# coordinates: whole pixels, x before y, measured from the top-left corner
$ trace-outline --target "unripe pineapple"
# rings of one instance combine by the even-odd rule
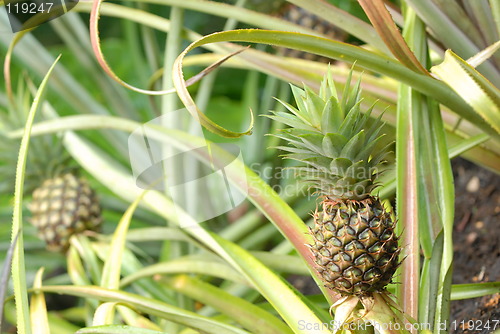
[[[249,8],[260,12],[269,13],[287,21],[291,22],[303,27],[308,28],[326,36],[331,39],[342,41],[348,36],[345,32],[332,24],[305,9],[283,0],[273,0],[269,1],[265,0],[251,0],[249,3]],[[291,57],[326,63],[332,63],[336,60],[333,59],[294,49],[283,48],[279,48],[280,54],[287,57]]]
[[[398,264],[397,256],[399,252],[398,241],[393,230],[393,223],[389,215],[383,208],[377,199],[371,198],[361,201],[342,200],[336,201],[327,198],[322,202],[323,210],[315,214],[315,226],[311,232],[315,241],[312,249],[321,274],[326,282],[326,287],[336,290],[344,294],[362,295],[367,293],[380,291],[390,282]]]
[[[308,28],[329,37],[330,39],[343,41],[346,37],[346,33],[329,22],[306,10],[293,4],[285,3],[281,8],[278,15],[285,20],[292,22],[303,27]],[[324,57],[314,54],[294,49],[290,49],[282,48],[281,53],[287,57],[292,57],[321,62],[326,63],[332,63],[336,60],[330,58]]]
[[[95,193],[84,179],[75,177],[72,173],[68,173],[61,176],[45,180],[41,186],[34,190],[32,201],[29,206],[29,208],[32,214],[31,223],[38,228],[39,237],[46,241],[48,249],[54,251],[65,251],[69,245],[69,239],[72,235],[80,233],[86,230],[98,230],[101,223],[101,210]]]
[[[307,87],[303,90],[292,86],[297,108],[282,102],[289,112],[276,112],[270,117],[289,126],[279,136],[291,145],[279,147],[286,152],[285,158],[293,159],[301,162],[302,166],[297,168],[298,173],[322,195],[321,209],[314,214],[314,226],[311,231],[314,242],[310,247],[321,275],[325,282],[325,286],[344,295],[366,296],[373,292],[380,292],[390,282],[399,263],[398,258],[399,252],[398,239],[394,231],[395,223],[378,198],[371,195],[372,190],[376,187],[376,179],[380,172],[387,152],[386,148],[376,151],[375,147],[382,137],[379,133],[383,125],[378,119],[370,125],[369,116],[373,107],[362,114],[360,110],[360,90],[358,82],[352,90],[346,89],[341,100],[337,99],[337,94],[331,75],[326,75],[321,85],[319,95]],[[350,88],[350,75],[345,87]]]
[[[32,193],[32,202],[28,205],[32,216],[30,221],[38,230],[38,234],[47,244],[48,249],[54,251],[63,251],[67,249],[70,236],[86,230],[98,230],[101,220],[99,203],[94,192],[85,180],[75,176],[75,169],[70,167],[71,160],[65,151],[60,138],[54,135],[33,136],[30,141],[25,177],[24,188],[25,195]],[[19,140],[12,139],[3,136],[4,133],[24,127],[29,108],[30,94],[21,81],[15,103],[6,110],[0,109],[0,160],[0,191],[9,194],[13,192],[19,144]]]

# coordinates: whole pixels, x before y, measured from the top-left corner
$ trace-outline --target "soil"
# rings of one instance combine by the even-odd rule
[[[456,193],[456,203],[454,237],[454,262],[453,283],[458,284],[500,281],[500,176],[479,167],[463,159],[455,159],[453,165]],[[483,297],[452,302],[451,321],[457,320],[458,329],[452,329],[452,333],[462,333],[487,334],[491,333],[496,320],[497,329],[500,329],[500,293]],[[491,329],[479,327],[488,327],[488,319]]]

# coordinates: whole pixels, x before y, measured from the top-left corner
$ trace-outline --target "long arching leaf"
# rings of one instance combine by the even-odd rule
[[[33,124],[35,115],[40,106],[43,95],[47,86],[48,80],[60,57],[60,55],[50,68],[38,89],[32,104],[27,120],[24,133],[19,151],[19,155],[16,172],[16,176],[12,225],[12,244],[16,240],[12,261],[12,279],[14,287],[14,293],[16,305],[17,325],[19,334],[31,334],[31,329],[26,288],[26,277],[24,257],[23,226],[22,219],[23,189],[31,129]]]

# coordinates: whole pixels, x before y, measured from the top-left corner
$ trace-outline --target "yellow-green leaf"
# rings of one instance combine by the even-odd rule
[[[30,312],[31,320],[31,325],[33,329],[33,334],[50,334],[49,323],[48,321],[47,310],[45,299],[43,292],[35,292],[31,298]],[[42,285],[42,279],[44,268],[42,267],[37,271],[33,285],[34,289],[39,289]]]
[[[60,58],[60,55],[51,66],[40,85],[37,91],[29,112],[25,127],[24,134],[22,138],[16,170],[16,175],[14,201],[12,224],[12,243],[17,239],[12,259],[12,278],[16,305],[17,325],[19,334],[28,334],[32,333],[29,317],[28,302],[26,287],[26,272],[24,258],[23,227],[22,211],[23,209],[23,192],[25,173],[30,137],[35,115],[41,104],[40,102],[47,86],[48,80],[56,64]]]
[[[114,289],[119,289],[120,283],[120,276],[122,259],[128,230],[133,214],[146,192],[145,190],[129,207],[122,217],[112,237],[110,252],[104,266],[103,273],[100,285],[105,288]]]
[[[96,310],[94,314],[93,321],[93,326],[99,326],[104,325],[113,324],[113,322],[115,311],[117,304],[116,302],[107,302],[102,304],[96,309]]]
[[[444,61],[440,64],[431,68],[431,72],[437,75],[457,93],[495,130],[497,134],[500,134],[500,90],[496,87],[482,75],[466,62],[450,50],[446,50]]]

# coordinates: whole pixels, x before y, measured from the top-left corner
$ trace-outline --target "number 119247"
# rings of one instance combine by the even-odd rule
[[[463,320],[459,322],[459,321],[456,320],[451,322],[451,327],[454,329],[466,329],[470,331],[482,331],[486,330],[493,331],[500,327],[500,320],[488,320],[484,321],[480,320]]]
[[[41,3],[39,4],[31,2],[25,2],[21,3],[9,3],[5,6],[8,13],[17,14],[30,14],[45,13],[49,13],[54,3]]]

